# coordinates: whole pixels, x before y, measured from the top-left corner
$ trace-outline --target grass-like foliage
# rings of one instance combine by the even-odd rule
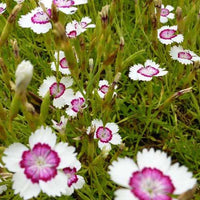
[[[0,17],[0,147],[0,199],[7,200],[29,199],[48,200],[80,199],[87,200],[121,199],[132,200],[124,193],[123,197],[114,192],[118,189],[126,187],[114,178],[114,169],[121,158],[128,157],[137,162],[139,158],[138,153],[145,149],[161,150],[171,157],[171,162],[186,166],[196,180],[195,184],[187,186],[185,191],[179,193],[167,192],[165,200],[177,199],[182,200],[200,200],[200,195],[198,183],[200,179],[200,57],[200,12],[200,0],[194,0],[89,0],[79,5],[72,3],[74,7],[78,8],[74,14],[66,14],[57,8],[54,4],[49,8],[38,0],[26,0],[21,3],[11,0],[2,0],[7,7]],[[56,146],[47,147],[43,137],[38,135],[38,146],[31,147],[30,137],[35,131],[48,132],[44,127],[51,128],[56,137],[57,144],[68,144],[63,154],[54,165],[48,168],[51,170],[60,163],[63,157],[72,157],[80,161],[81,169],[76,173],[83,178],[85,183],[80,189],[76,188],[72,194],[66,194],[62,192],[55,194],[43,188],[41,182],[49,183],[50,178],[32,177],[40,170],[45,162],[52,162],[41,158],[43,154],[35,153],[38,148],[49,148],[48,155],[52,155],[52,160],[60,156]],[[159,28],[169,25],[168,30],[176,24],[178,28],[172,36],[173,40],[179,33],[184,37],[183,41],[176,41],[171,44],[163,44],[158,35]],[[20,143],[26,148],[16,164],[16,171],[12,170],[9,163],[18,158],[19,148],[13,154],[13,158],[7,159],[11,154],[8,148],[14,143]],[[47,21],[37,22],[38,18],[27,20],[21,25],[20,20],[34,9],[41,6],[41,12],[48,17]],[[160,21],[162,12],[161,4],[174,6],[174,19],[169,19],[164,25]],[[134,174],[128,183],[131,191],[132,199],[147,200],[160,200],[153,197],[141,197],[139,193],[135,192],[137,188]],[[66,29],[67,24],[75,20],[79,22],[86,16],[91,18],[91,28],[87,28],[88,24],[82,23],[80,27],[70,30]],[[17,190],[15,186],[23,180],[17,180],[17,168],[24,172],[27,186],[22,185],[23,191]],[[68,60],[64,63],[68,68],[70,74],[63,74],[59,67],[60,52]],[[42,187],[37,195],[32,188],[30,198],[22,193],[27,190],[29,182],[35,186]],[[171,48],[179,45],[183,46],[182,54],[177,54],[177,59],[172,58],[175,54]],[[61,169],[72,166],[60,167],[51,177],[51,181],[55,178]],[[47,23],[51,26],[45,33],[39,33]],[[119,177],[127,176],[125,171],[119,171]],[[38,24],[42,26],[35,31],[31,27]],[[152,64],[141,68],[148,59]],[[155,170],[156,166],[150,164],[148,170]],[[73,145],[76,155],[69,154]],[[70,174],[65,178],[69,188]],[[154,158],[149,154],[149,163],[153,162]],[[26,160],[26,153],[34,160]],[[7,190],[1,192],[1,186],[6,186]],[[62,94],[62,86],[66,89],[67,93]],[[59,124],[62,115],[66,120]],[[54,76],[55,80],[51,82],[48,78]],[[170,174],[170,183],[175,184]],[[183,183],[188,180],[181,180],[181,176],[177,176]],[[167,73],[159,75],[163,69]],[[63,81],[63,77],[67,77],[68,81]],[[31,165],[38,167],[36,171]],[[180,61],[181,55],[185,57]],[[144,186],[144,191],[149,186]],[[48,9],[52,9],[49,15]],[[187,64],[185,60],[192,62]],[[160,65],[154,68],[154,64]],[[79,2],[69,0],[68,2]],[[144,74],[147,70],[149,74]],[[69,84],[70,80],[74,82]]]

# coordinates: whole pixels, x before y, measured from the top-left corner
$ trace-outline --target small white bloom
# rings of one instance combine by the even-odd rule
[[[187,65],[188,64],[193,64],[193,62],[198,61],[200,61],[200,57],[198,56],[193,52],[189,50],[184,50],[182,46],[173,46],[170,51],[170,55],[172,58],[173,59],[178,61],[183,64]]]
[[[15,73],[16,80],[15,83],[16,87],[16,91],[20,93],[21,92],[25,91],[32,78],[33,74],[33,65],[29,62],[31,61],[27,61],[23,60],[18,66]]]
[[[172,5],[168,5],[165,7],[162,3],[160,17],[160,21],[161,23],[165,23],[168,22],[168,19],[174,19],[174,14],[170,12],[174,10],[174,7],[170,6]]]
[[[38,34],[43,33],[45,33],[49,31],[52,27],[52,25],[50,21],[51,11],[51,9],[47,9],[48,16],[44,11],[43,11],[41,7],[38,7],[36,8],[27,14],[20,17],[19,22],[18,22],[21,27],[26,28],[31,28],[34,32]]]
[[[182,42],[184,38],[182,34],[177,34],[177,26],[164,26],[160,28],[157,33],[158,33],[158,38],[161,43],[168,45],[168,44],[172,44],[174,42],[180,43]]]
[[[159,68],[159,64],[157,64],[151,60],[146,60],[145,64],[144,65],[140,64],[135,65],[130,68],[129,77],[133,80],[137,80],[148,81],[152,80],[152,77],[155,76],[163,76],[167,74],[169,72],[165,71],[165,68]]]
[[[18,4],[24,2],[24,0],[13,0],[18,3]]]
[[[97,26],[94,24],[90,24],[92,20],[88,17],[83,17],[81,21],[79,22],[75,20],[71,22],[66,25],[66,33],[69,38],[74,38],[76,37],[87,30],[87,28],[94,28]]]
[[[0,14],[3,14],[5,12],[6,8],[6,4],[4,3],[0,3]]]
[[[85,104],[85,99],[82,94],[78,91],[75,95],[71,96],[68,97],[68,99],[67,103],[69,106],[66,110],[66,112],[69,116],[74,117],[76,117],[78,113],[79,112],[86,108],[87,106]]]
[[[98,147],[102,150],[104,147],[104,151],[110,151],[111,149],[111,144],[116,145],[118,145],[122,143],[122,140],[120,135],[118,134],[119,128],[117,124],[112,122],[113,123],[106,123],[104,127],[102,120],[101,120],[96,119],[92,121],[92,123],[91,127],[88,127],[87,132],[87,134],[89,134],[92,127],[96,128],[95,129],[94,138],[99,140],[98,143]]]
[[[73,82],[72,78],[68,77],[64,77],[59,81],[61,82],[57,83],[56,78],[55,76],[50,76],[45,79],[39,89],[39,95],[42,97],[44,97],[49,90],[51,96],[53,96],[53,105],[57,108],[61,108],[65,106],[68,102],[68,98],[74,94],[72,89],[68,89],[71,85],[72,87]]]
[[[85,4],[89,1],[85,0],[40,0],[40,2],[44,4],[46,8],[51,8],[52,2],[57,8],[57,9],[64,13],[68,15],[70,14],[74,14],[77,10],[77,8],[73,6],[84,4]]]
[[[97,91],[100,97],[102,98],[106,97],[105,96],[108,92],[110,85],[107,80],[101,80],[100,79],[99,83],[98,87],[99,85],[98,91]],[[116,92],[114,92],[113,95],[116,95]],[[116,85],[114,89],[117,89],[117,87]]]
[[[49,127],[41,127],[31,134],[29,138],[29,143],[30,149],[24,145],[20,143],[15,143],[11,145],[4,151],[4,155],[2,159],[6,167],[9,171],[14,172],[13,179],[12,177],[14,193],[20,195],[24,199],[30,199],[38,196],[41,191],[49,196],[60,196],[66,193],[66,189],[68,188],[67,183],[69,181],[69,177],[66,176],[63,170],[67,167],[72,165],[77,160],[76,157],[75,148],[70,146],[66,143],[61,142],[56,144],[56,136]]]
[[[61,115],[60,122],[55,122],[57,121],[52,120],[53,126],[53,128],[59,131],[60,132],[64,132],[65,131],[68,119],[66,118],[64,117],[66,116],[62,116]]]
[[[154,199],[158,200],[161,199],[172,200],[170,195],[179,195],[194,187],[196,183],[196,179],[192,178],[192,174],[185,166],[181,166],[177,163],[173,164],[171,162],[171,158],[167,156],[167,154],[159,150],[155,151],[153,148],[149,150],[145,149],[137,154],[137,164],[131,159],[127,157],[123,158],[118,158],[118,160],[113,162],[109,167],[109,173],[113,181],[123,187],[123,189],[119,189],[115,192],[116,200],[141,200]]]

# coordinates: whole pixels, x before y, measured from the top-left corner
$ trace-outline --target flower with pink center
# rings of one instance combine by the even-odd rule
[[[76,173],[78,173],[78,172],[81,168],[81,163],[77,160],[75,160],[71,165],[63,169],[63,171],[67,177],[68,178],[66,192],[65,190],[65,194],[69,196],[70,195],[74,192],[75,189],[81,189],[85,183],[84,178]]]
[[[52,2],[57,8],[57,9],[64,13],[68,15],[74,14],[77,10],[77,8],[73,6],[75,6],[88,3],[88,1],[86,0],[40,0],[40,2],[44,4],[46,8],[51,8]]]
[[[57,108],[61,108],[65,106],[67,104],[69,96],[72,96],[73,94],[73,90],[68,88],[71,86],[72,86],[73,82],[72,78],[68,77],[64,77],[59,81],[61,82],[57,82],[56,77],[52,76],[50,76],[45,79],[39,89],[39,95],[42,97],[46,97],[44,96],[48,93],[46,92],[50,92],[50,94],[53,98],[53,105]]]
[[[118,145],[122,143],[122,140],[120,135],[118,134],[119,128],[117,124],[112,122],[113,123],[106,123],[104,126],[102,120],[101,120],[96,119],[92,121],[92,123],[91,127],[88,127],[87,132],[87,134],[89,134],[91,130],[91,128],[95,128],[94,138],[97,139],[98,139],[98,145],[101,150],[104,148],[105,150],[110,151],[111,149],[111,144],[116,145]]]
[[[119,189],[115,192],[116,200],[175,200],[170,196],[175,195],[179,195],[194,187],[196,183],[196,179],[192,178],[192,173],[184,166],[179,166],[179,163],[172,164],[171,157],[168,157],[166,153],[162,152],[159,150],[155,151],[152,147],[150,150],[145,149],[137,154],[137,164],[131,159],[127,157],[123,158],[118,158],[118,160],[113,162],[109,167],[109,173],[112,180],[124,188]]]
[[[4,13],[6,9],[6,4],[4,3],[0,3],[0,15]]]
[[[168,19],[174,19],[174,14],[170,12],[174,10],[174,7],[170,6],[172,5],[168,5],[165,7],[162,3],[160,17],[160,21],[161,23],[165,23],[168,22]]]
[[[21,17],[19,20],[19,26],[23,27],[24,28],[31,28],[34,32],[38,34],[43,33],[45,33],[49,31],[52,27],[52,25],[50,19],[51,13],[51,9],[47,9],[47,13],[45,13],[41,7],[38,7],[36,8],[27,14],[22,16]]]
[[[137,80],[148,81],[153,80],[151,79],[155,76],[157,77],[159,76],[163,76],[167,74],[169,72],[165,71],[165,68],[159,68],[159,64],[157,64],[151,60],[146,60],[145,64],[144,65],[140,64],[135,65],[130,68],[129,77],[133,80]]]
[[[81,92],[78,91],[75,95],[71,96],[68,97],[68,102],[67,100],[68,108],[67,107],[66,112],[68,115],[72,117],[76,117],[78,113],[78,112],[82,112],[87,106],[85,103],[85,99],[81,93]]]
[[[52,119],[53,127],[53,128],[60,132],[64,133],[65,131],[68,119],[66,118],[65,118],[64,114],[63,117],[62,115],[59,122],[57,122],[53,120]]]
[[[15,143],[11,145],[4,151],[4,155],[2,159],[5,164],[5,166],[9,171],[14,172],[13,179],[12,177],[14,193],[20,195],[24,199],[30,199],[38,196],[41,191],[49,196],[60,196],[66,193],[68,179],[63,171],[67,167],[72,165],[76,161],[76,157],[75,148],[70,146],[66,143],[61,142],[56,144],[56,136],[49,127],[44,128],[43,126],[36,130],[29,138],[29,148],[21,143]]]
[[[182,43],[184,38],[182,34],[178,34],[177,31],[177,26],[164,26],[162,27],[161,28],[157,30],[158,38],[161,43],[168,45],[168,44],[172,44],[173,42]]]
[[[90,24],[92,20],[88,17],[83,17],[80,22],[79,22],[75,20],[71,22],[66,25],[66,33],[69,38],[74,38],[76,37],[87,30],[87,28],[94,28],[97,26],[94,24]]]
[[[197,61],[199,61],[200,63],[200,57],[198,56],[193,52],[189,50],[184,50],[182,46],[173,46],[170,51],[170,55],[172,58],[173,59],[178,61],[183,64],[187,65],[188,64],[192,64]]]
[[[107,80],[100,80],[99,83],[98,88],[99,86],[98,91],[98,93],[101,98],[104,98],[107,93],[109,89],[110,85]],[[116,95],[116,92],[114,92],[113,95]],[[114,89],[117,89],[117,87],[116,85]]]

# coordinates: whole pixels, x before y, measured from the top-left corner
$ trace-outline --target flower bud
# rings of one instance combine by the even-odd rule
[[[21,93],[25,91],[32,78],[33,72],[33,65],[29,62],[31,61],[25,61],[25,60],[21,62],[18,66],[16,70],[15,77],[16,75],[16,80],[15,82],[16,86],[15,90],[17,91],[15,92]]]

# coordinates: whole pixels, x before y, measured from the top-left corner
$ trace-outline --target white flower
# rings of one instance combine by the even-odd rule
[[[16,91],[18,92],[22,92],[25,91],[32,78],[33,74],[33,65],[29,62],[31,61],[27,61],[23,60],[18,66],[15,73],[16,79],[15,83],[16,87]]]
[[[66,116],[62,116],[61,115],[60,122],[55,122],[57,121],[52,120],[53,126],[53,128],[59,131],[60,132],[64,132],[65,131],[68,119],[66,118],[64,117]]]
[[[104,127],[102,120],[101,120],[96,119],[92,121],[92,123],[91,127],[88,127],[87,132],[87,134],[89,134],[91,130],[92,127],[96,128],[95,129],[94,138],[99,140],[98,143],[98,147],[102,150],[104,147],[104,151],[110,151],[111,149],[111,144],[116,145],[117,145],[121,144],[122,140],[120,135],[118,134],[119,128],[117,124],[115,123],[106,123]]]
[[[192,178],[192,174],[185,166],[181,166],[177,163],[173,164],[171,162],[171,158],[167,156],[167,154],[159,150],[155,151],[153,148],[149,150],[145,149],[137,154],[137,164],[131,159],[127,157],[123,158],[118,158],[118,160],[113,162],[109,167],[109,173],[113,181],[123,187],[123,189],[119,189],[115,192],[116,200],[148,200],[152,199],[159,200],[174,200],[174,198],[170,197],[169,194],[175,195],[179,195],[194,187],[196,180]]]
[[[69,116],[74,117],[76,117],[78,113],[79,112],[80,112],[87,107],[85,103],[85,99],[81,93],[81,92],[78,91],[75,95],[71,96],[69,96],[67,101],[67,105],[69,105],[69,106],[66,110],[66,112]]]
[[[14,193],[18,195],[18,192],[23,199],[29,199],[38,196],[41,191],[49,196],[60,196],[66,192],[67,187],[67,183],[69,179],[62,170],[69,166],[76,161],[76,157],[75,148],[70,146],[66,143],[61,142],[56,144],[56,136],[49,127],[41,127],[33,133],[31,135],[29,138],[29,143],[30,149],[24,145],[20,143],[15,143],[11,145],[4,151],[4,155],[2,159],[5,164],[5,166],[9,171],[14,172],[13,179],[12,177]]]
[[[84,4],[85,4],[89,1],[85,0],[40,0],[40,2],[44,4],[46,8],[51,8],[52,3],[54,3],[55,6],[56,4],[57,9],[66,14],[74,14],[77,10],[77,8],[73,6]]]
[[[152,80],[152,77],[155,76],[162,76],[167,74],[169,72],[165,71],[165,67],[164,69],[158,67],[160,66],[151,60],[146,60],[145,64],[144,65],[140,64],[135,65],[130,68],[129,77],[133,80],[137,80],[148,81]]]
[[[88,17],[83,17],[81,21],[79,22],[75,20],[71,22],[66,25],[66,33],[69,38],[74,38],[81,34],[81,33],[86,31],[87,28],[94,28],[97,26],[94,24],[90,24],[92,20]]]
[[[65,174],[68,178],[66,192],[65,190],[65,195],[69,195],[68,196],[72,194],[73,193],[75,189],[81,189],[85,183],[84,178],[82,177],[83,176],[77,175],[77,173],[80,169],[81,167],[81,163],[77,160],[76,160],[67,167],[63,169],[63,170]]]
[[[5,12],[6,8],[6,4],[4,3],[0,3],[0,14],[3,14]]]
[[[27,14],[20,17],[19,22],[18,22],[21,27],[26,28],[31,28],[34,32],[38,34],[43,33],[45,33],[49,31],[52,27],[52,25],[50,21],[51,11],[51,9],[47,9],[47,14],[48,12],[49,16],[43,11],[41,7],[38,7],[36,8]]]
[[[5,185],[0,185],[0,195],[5,191],[7,190],[7,186]],[[3,166],[0,162],[0,168],[3,168]],[[0,181],[1,182],[2,182],[1,178]]]
[[[198,56],[193,52],[189,50],[184,50],[182,46],[172,46],[170,52],[170,57],[171,55],[172,59],[177,60],[181,63],[186,65],[189,64],[193,64],[193,62],[198,61],[200,61],[200,57]]]
[[[53,96],[53,105],[57,108],[61,108],[65,106],[67,104],[69,96],[72,96],[73,94],[73,90],[71,89],[66,89],[69,87],[73,84],[73,82],[72,78],[68,77],[63,77],[59,83],[57,83],[56,78],[57,77],[51,76],[45,79],[39,89],[39,95],[42,97],[44,97],[49,90],[51,96]]]
[[[182,42],[184,38],[182,34],[177,34],[177,26],[164,26],[159,29],[158,30],[158,38],[161,43],[168,45],[168,44],[172,44],[174,42],[180,43]]]
[[[170,12],[174,10],[174,7],[170,6],[172,5],[168,5],[165,7],[162,3],[160,17],[160,21],[161,23],[165,23],[168,22],[168,19],[174,19],[174,14]]]
[[[13,0],[18,3],[18,4],[24,2],[24,0]]]
[[[107,93],[109,89],[110,85],[107,80],[100,80],[99,83],[98,88],[99,86],[97,93],[98,91],[99,96],[102,98],[104,98]],[[116,95],[116,92],[114,92],[113,95]],[[114,89],[118,88],[117,87],[116,85]]]

